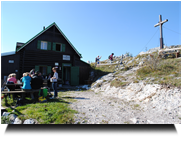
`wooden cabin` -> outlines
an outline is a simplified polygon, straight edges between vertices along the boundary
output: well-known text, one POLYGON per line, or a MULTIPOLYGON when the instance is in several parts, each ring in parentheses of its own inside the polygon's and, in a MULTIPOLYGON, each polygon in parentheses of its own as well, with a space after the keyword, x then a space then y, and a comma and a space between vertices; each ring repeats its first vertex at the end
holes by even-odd
POLYGON ((44 27, 42 31, 29 40, 25 43, 17 42, 15 52, 6 53, 1 55, 1 79, 3 79, 11 73, 16 73, 19 80, 24 72, 30 72, 34 67, 36 71, 40 71, 45 78, 50 72, 53 76, 52 67, 57 67, 58 76, 61 80, 63 84, 69 83, 70 85, 74 85, 85 84, 85 80, 87 80, 89 76, 90 68, 89 64, 81 60, 82 56, 76 49, 60 29, 55 22, 46 28, 44 27))

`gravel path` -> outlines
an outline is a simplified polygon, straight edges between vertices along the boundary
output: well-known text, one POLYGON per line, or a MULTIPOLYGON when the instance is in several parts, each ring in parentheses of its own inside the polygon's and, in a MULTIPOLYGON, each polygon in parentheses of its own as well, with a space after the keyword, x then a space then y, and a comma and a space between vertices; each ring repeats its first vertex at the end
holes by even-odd
POLYGON ((174 109, 171 113, 171 111, 162 111, 159 109, 155 108, 151 102, 149 102, 145 104, 141 102, 127 101, 122 100, 118 98, 116 98, 105 96, 100 93, 95 93, 92 91, 79 91, 77 92, 73 91, 69 94, 73 97, 78 101, 72 103, 70 106, 74 109, 78 111, 78 114, 75 114, 75 124, 129 124, 165 124, 180 124, 181 122, 181 114, 179 117, 178 112, 180 108, 182 107, 174 109))

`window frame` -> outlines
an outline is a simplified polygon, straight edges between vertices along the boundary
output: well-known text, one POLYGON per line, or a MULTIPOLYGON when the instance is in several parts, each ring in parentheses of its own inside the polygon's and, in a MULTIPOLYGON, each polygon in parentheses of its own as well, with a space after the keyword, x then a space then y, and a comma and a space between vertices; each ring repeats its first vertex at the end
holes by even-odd
POLYGON ((60 51, 56 50, 58 52, 63 52, 62 45, 61 43, 56 43, 56 48, 57 50, 57 45, 60 45, 60 51))
POLYGON ((41 41, 40 48, 41 50, 48 50, 48 42, 46 41, 41 41), (46 49, 44 48, 45 45, 44 44, 46 43, 46 49), (43 47, 42 47, 42 46, 43 46, 43 47))

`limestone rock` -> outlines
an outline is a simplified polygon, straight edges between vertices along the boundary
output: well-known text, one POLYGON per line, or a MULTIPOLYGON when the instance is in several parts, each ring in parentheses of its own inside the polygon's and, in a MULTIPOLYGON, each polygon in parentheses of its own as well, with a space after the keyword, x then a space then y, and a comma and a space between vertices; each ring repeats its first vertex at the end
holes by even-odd
POLYGON ((10 115, 10 112, 3 112, 3 115, 1 115, 6 117, 10 115))
POLYGON ((11 123, 12 125, 17 117, 15 114, 10 114, 9 116, 9 120, 11 123))
POLYGON ((25 120, 23 124, 35 124, 35 123, 34 119, 30 119, 32 118, 25 120))
POLYGON ((137 120, 136 118, 131 118, 130 120, 129 118, 129 123, 132 124, 136 124, 137 120))
POLYGON ((146 124, 155 124, 151 121, 149 120, 145 121, 148 123, 146 124))
POLYGON ((139 66, 142 66, 144 63, 142 60, 139 64, 139 66))
POLYGON ((22 124, 22 120, 21 120, 17 117, 14 122, 13 124, 22 124))

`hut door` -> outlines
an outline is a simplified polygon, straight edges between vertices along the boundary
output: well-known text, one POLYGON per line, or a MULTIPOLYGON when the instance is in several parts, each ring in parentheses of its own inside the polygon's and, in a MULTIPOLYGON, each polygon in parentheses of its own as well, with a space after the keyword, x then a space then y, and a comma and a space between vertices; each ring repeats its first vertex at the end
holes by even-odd
POLYGON ((79 85, 79 67, 71 67, 71 85, 75 85, 73 86, 79 85))

